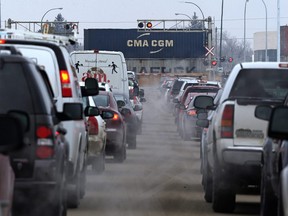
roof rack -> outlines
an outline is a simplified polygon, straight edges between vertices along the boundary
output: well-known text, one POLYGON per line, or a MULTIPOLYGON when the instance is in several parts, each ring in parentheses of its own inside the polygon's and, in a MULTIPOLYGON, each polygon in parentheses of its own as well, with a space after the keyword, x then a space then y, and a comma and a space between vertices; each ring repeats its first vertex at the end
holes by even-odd
POLYGON ((74 37, 70 37, 57 35, 50 34, 36 33, 35 32, 11 29, 0 29, 0 39, 20 39, 37 40, 41 40, 59 43, 60 44, 68 45, 72 45, 76 43, 76 41, 74 37))

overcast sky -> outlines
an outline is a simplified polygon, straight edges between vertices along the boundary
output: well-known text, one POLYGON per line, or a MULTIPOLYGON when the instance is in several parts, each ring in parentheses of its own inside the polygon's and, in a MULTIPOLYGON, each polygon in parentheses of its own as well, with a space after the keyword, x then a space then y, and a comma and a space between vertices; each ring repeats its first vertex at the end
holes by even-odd
MULTIPOLYGON (((44 20, 53 21, 58 13, 61 13, 67 21, 71 21, 80 22, 79 27, 79 38, 83 38, 83 29, 92 28, 137 28, 137 19, 186 19, 186 16, 176 16, 175 13, 184 13, 191 17, 196 12, 197 17, 202 18, 202 14, 198 7, 192 4, 182 3, 185 1, 173 0, 80 0, 0 0, 1 4, 1 26, 4 27, 4 22, 10 18, 15 21, 40 21, 43 16, 48 9, 63 7, 63 10, 52 10, 45 15, 44 20)), ((244 14, 245 0, 224 0, 223 21, 223 31, 227 31, 230 36, 243 40, 244 34, 244 14)), ((253 33, 265 30, 266 17, 265 8, 262 0, 248 0, 246 10, 246 38, 252 42, 253 33)), ((215 21, 216 27, 220 28, 221 12, 221 6, 222 0, 193 0, 192 2, 199 6, 205 17, 211 16, 215 21)), ((268 31, 277 31, 277 0, 264 0, 267 7, 267 27, 268 31)), ((280 0, 280 25, 288 25, 288 14, 284 11, 288 9, 288 0, 280 0)))

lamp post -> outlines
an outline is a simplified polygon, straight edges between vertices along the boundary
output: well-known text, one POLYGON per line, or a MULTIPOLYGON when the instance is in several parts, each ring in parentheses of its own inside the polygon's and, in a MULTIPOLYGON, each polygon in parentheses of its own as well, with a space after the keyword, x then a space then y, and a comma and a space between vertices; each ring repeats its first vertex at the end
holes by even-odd
MULTIPOLYGON (((181 13, 175 13, 176 16, 181 15, 185 16, 189 18, 190 21, 191 19, 191 26, 192 24, 192 17, 189 16, 189 15, 181 13)), ((183 29, 184 27, 184 21, 183 23, 183 29)))
POLYGON ((202 15, 203 19, 203 23, 202 30, 205 26, 204 21, 205 21, 205 17, 203 12, 201 8, 196 4, 192 2, 188 1, 183 2, 185 3, 192 4, 196 6, 200 11, 202 15))
POLYGON ((268 58, 267 53, 267 42, 268 44, 267 37, 267 7, 264 1, 265 0, 262 0, 263 4, 264 4, 266 17, 265 32, 265 60, 266 62, 268 58))
POLYGON ((192 19, 189 15, 181 13, 175 13, 176 17, 178 15, 182 15, 188 17, 191 21, 192 19))
POLYGON ((247 2, 250 0, 246 0, 245 2, 244 13, 244 63, 246 60, 246 8, 247 2))
POLYGON ((281 40, 280 35, 281 31, 280 26, 280 0, 277 0, 277 61, 279 62, 281 61, 280 56, 280 46, 281 40))
POLYGON ((47 13, 53 10, 61 10, 64 8, 52 8, 48 10, 44 13, 44 14, 41 19, 41 34, 43 30, 42 27, 42 23, 44 18, 47 13))
MULTIPOLYGON (((220 48, 219 55, 219 59, 221 59, 222 55, 222 39, 223 25, 223 12, 224 0, 222 0, 221 13, 221 20, 220 35, 220 48)), ((221 65, 221 60, 219 63, 220 68, 222 64, 221 65)))

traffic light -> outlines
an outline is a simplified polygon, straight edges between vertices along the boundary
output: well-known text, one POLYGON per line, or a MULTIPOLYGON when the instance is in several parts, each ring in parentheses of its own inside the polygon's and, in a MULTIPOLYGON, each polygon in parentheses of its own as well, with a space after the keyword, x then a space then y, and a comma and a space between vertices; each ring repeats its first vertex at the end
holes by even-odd
POLYGON ((230 56, 228 60, 230 63, 233 62, 233 58, 231 57, 230 56))
POLYGON ((151 22, 147 22, 146 26, 148 27, 146 28, 152 28, 152 23, 151 22))
POLYGON ((143 28, 144 26, 143 22, 139 22, 138 25, 139 28, 143 28))
POLYGON ((217 61, 216 60, 212 60, 211 63, 212 66, 216 66, 217 65, 217 61))
POLYGON ((139 22, 138 24, 138 28, 144 28, 145 24, 147 29, 148 27, 149 29, 152 28, 153 24, 152 26, 152 22, 148 22, 144 21, 145 22, 139 22))

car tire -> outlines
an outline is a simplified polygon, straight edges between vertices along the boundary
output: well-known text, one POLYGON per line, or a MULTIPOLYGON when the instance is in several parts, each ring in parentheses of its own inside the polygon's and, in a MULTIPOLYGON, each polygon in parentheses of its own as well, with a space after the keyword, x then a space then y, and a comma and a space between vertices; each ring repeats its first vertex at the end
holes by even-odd
POLYGON ((44 211, 49 215, 62 216, 66 216, 67 214, 67 201, 66 203, 67 198, 66 181, 66 176, 67 174, 65 170, 66 170, 64 163, 61 169, 62 170, 61 173, 62 175, 60 180, 59 178, 59 182, 55 190, 55 198, 53 199, 54 203, 49 207, 50 208, 44 211), (51 211, 53 213, 49 214, 51 213, 47 213, 51 211))
POLYGON ((234 211, 235 207, 236 199, 236 195, 232 188, 229 188, 229 183, 223 175, 219 166, 218 165, 217 159, 215 158, 214 164, 215 168, 213 174, 213 182, 212 203, 212 207, 215 212, 222 213, 231 213, 234 211))
POLYGON ((129 140, 128 147, 130 149, 136 149, 137 145, 137 136, 136 135, 134 136, 129 140))
POLYGON ((267 175, 265 161, 262 169, 261 180, 260 202, 260 215, 262 216, 266 216, 277 215, 277 197, 274 195, 273 190, 271 183, 269 179, 267 179, 267 175))
POLYGON ((114 160, 119 163, 123 163, 126 158, 126 144, 123 144, 120 150, 116 152, 116 154, 114 156, 114 160))
POLYGON ((74 178, 72 183, 68 184, 67 197, 67 204, 68 208, 78 208, 78 207, 80 203, 80 196, 81 198, 80 190, 81 192, 80 186, 81 178, 80 176, 81 174, 78 167, 76 171, 77 173, 74 178))
POLYGON ((211 203, 212 202, 213 194, 213 179, 211 170, 208 165, 207 161, 205 161, 203 165, 202 183, 204 191, 204 198, 207 203, 211 203))
POLYGON ((100 153, 99 157, 92 161, 92 169, 94 173, 99 174, 103 173, 105 169, 105 151, 104 151, 100 153))

